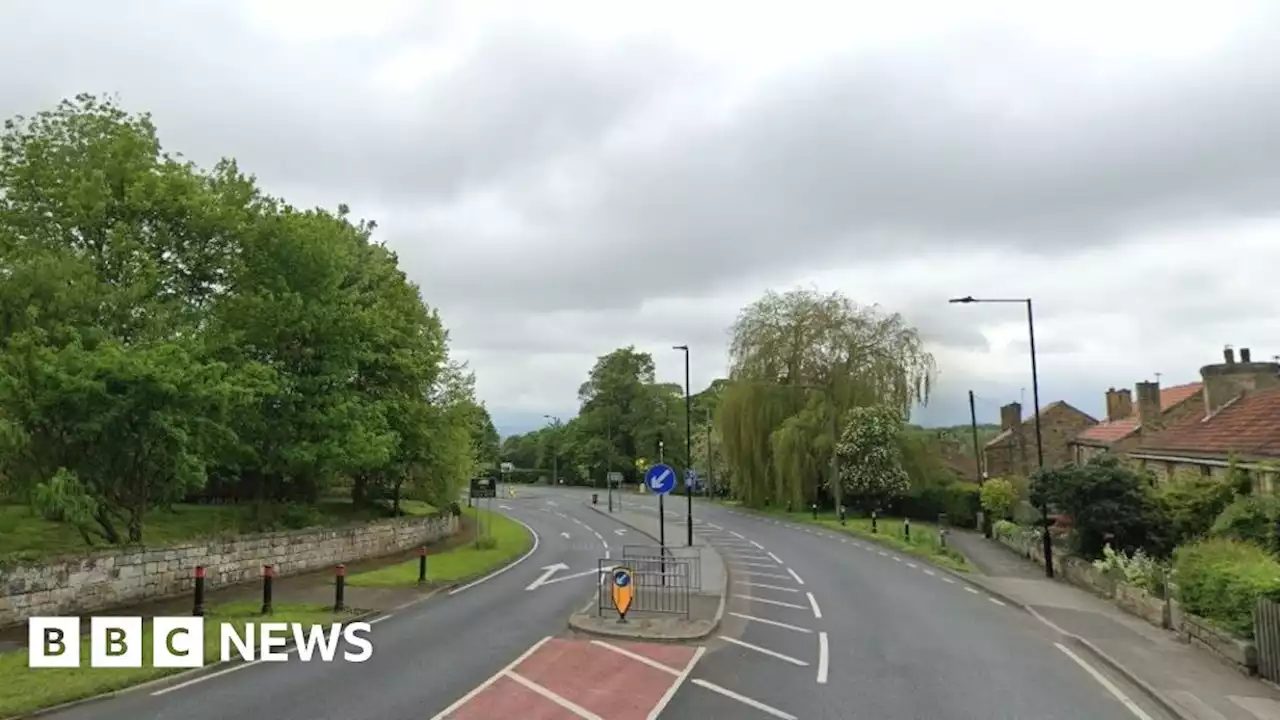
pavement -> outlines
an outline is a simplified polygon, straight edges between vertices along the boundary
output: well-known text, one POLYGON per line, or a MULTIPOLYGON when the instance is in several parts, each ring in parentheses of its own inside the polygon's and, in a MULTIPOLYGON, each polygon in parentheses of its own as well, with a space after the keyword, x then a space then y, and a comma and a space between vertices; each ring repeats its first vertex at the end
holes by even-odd
MULTIPOLYGON (((569 629, 565 621, 598 593, 599 562, 613 562, 638 530, 589 508, 589 492, 560 487, 521 490, 518 498, 497 501, 494 508, 531 526, 539 540, 529 557, 497 574, 378 617, 372 629, 373 656, 366 662, 253 663, 191 678, 177 679, 48 716, 62 720, 214 720, 239 716, 278 720, 431 720, 514 717, 553 720, 654 720, 658 718, 920 720, 1168 720, 1170 716, 1119 675, 1068 645, 1062 635, 973 582, 860 539, 694 500, 695 534, 720 557, 728 590, 721 623, 709 637, 691 643, 661 643, 589 636, 569 629)), ((657 519, 655 499, 629 494, 624 510, 657 519)), ((665 516, 683 531, 684 502, 665 516)), ((709 587, 716 572, 698 565, 709 587)))
POLYGON ((979 572, 972 581, 1045 622, 1139 688, 1170 715, 1188 720, 1280 720, 1280 691, 1263 682, 1245 677, 1202 651, 1182 642, 1175 633, 1152 625, 1121 610, 1115 604, 1065 582, 1046 578, 1042 566, 975 532, 953 531, 951 543, 966 555, 979 572))

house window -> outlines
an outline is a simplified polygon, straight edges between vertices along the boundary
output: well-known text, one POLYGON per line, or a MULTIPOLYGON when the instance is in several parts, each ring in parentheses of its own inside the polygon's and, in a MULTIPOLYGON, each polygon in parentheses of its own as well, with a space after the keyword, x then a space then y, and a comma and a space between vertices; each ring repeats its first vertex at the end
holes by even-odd
POLYGON ((1210 477, 1212 474, 1212 470, 1210 466, 1206 465, 1201 465, 1200 468, 1202 477, 1210 477))

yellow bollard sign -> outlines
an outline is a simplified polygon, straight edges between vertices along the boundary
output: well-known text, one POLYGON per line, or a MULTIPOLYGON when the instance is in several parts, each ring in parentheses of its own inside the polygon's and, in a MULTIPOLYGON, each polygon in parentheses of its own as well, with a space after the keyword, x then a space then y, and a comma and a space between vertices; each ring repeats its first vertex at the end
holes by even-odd
POLYGON ((634 587, 631 569, 619 567, 612 570, 612 595, 614 606, 620 616, 619 621, 624 622, 634 597, 634 587))

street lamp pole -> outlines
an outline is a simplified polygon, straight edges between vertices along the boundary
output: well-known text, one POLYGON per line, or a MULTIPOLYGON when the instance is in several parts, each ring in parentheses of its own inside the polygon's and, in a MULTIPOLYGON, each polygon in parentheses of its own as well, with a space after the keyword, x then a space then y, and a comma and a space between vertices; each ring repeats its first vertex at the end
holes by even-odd
MULTIPOLYGON (((1024 304, 1026 308, 1029 338, 1033 392, 1034 427, 1039 471, 1044 472, 1044 460, 1039 401, 1037 355, 1035 341, 1033 305, 1031 298, 1013 299, 976 299, 970 295, 962 298, 954 298, 948 302, 956 304, 989 303, 1009 303, 1024 304)), ((1049 531, 1049 518, 1047 500, 1042 496, 1041 508, 1043 528, 1043 547, 1046 577, 1054 578, 1052 543, 1049 531)))
POLYGON ((673 349, 683 351, 685 360, 685 395, 686 417, 686 481, 687 515, 686 521, 687 537, 687 546, 693 547, 693 528, 692 505, 693 489, 690 479, 689 474, 692 463, 691 436, 692 431, 691 420, 690 367, 690 354, 688 345, 673 346, 673 349))
MULTIPOLYGON (((559 439, 557 436, 553 443, 553 450, 552 454, 553 464, 553 476, 551 485, 554 487, 558 486, 558 461, 559 439)), ((560 420, 558 417, 554 417, 550 415, 544 415, 544 418, 551 420, 558 434, 560 420)))

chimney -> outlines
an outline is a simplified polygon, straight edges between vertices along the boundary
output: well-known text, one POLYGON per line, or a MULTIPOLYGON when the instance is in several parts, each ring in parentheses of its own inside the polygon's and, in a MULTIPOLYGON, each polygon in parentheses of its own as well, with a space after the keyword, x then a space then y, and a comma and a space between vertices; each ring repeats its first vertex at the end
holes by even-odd
POLYGON ((1111 387, 1106 394, 1107 421, 1114 421, 1129 417, 1133 414, 1133 404, 1131 392, 1128 388, 1117 390, 1111 387))
POLYGON ((1280 387, 1280 362, 1253 362, 1249 348, 1240 348, 1240 362, 1236 362, 1233 351, 1228 347, 1224 352, 1224 363, 1201 367, 1206 415, 1210 416, 1242 394, 1276 387, 1280 387))
POLYGON ((1001 431, 1014 429, 1020 425, 1021 421, 1021 407, 1020 403, 1015 402, 1001 407, 1001 431))
POLYGON ((1139 422, 1143 428, 1144 436, 1147 432, 1160 430, 1162 426, 1160 388, 1159 382, 1139 382, 1136 386, 1136 391, 1139 422))
POLYGON ((1223 354, 1225 364, 1234 364, 1235 360, 1234 353, 1232 346, 1228 345, 1224 347, 1223 354))

